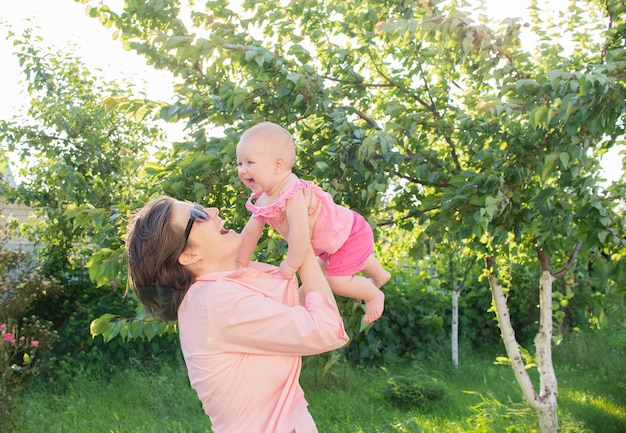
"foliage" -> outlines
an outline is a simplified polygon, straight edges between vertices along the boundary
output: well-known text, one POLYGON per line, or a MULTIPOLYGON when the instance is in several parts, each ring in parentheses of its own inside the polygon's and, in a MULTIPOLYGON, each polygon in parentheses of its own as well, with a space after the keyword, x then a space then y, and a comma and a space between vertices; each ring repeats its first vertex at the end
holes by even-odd
POLYGON ((439 353, 437 349, 445 338, 446 333, 443 328, 445 317, 449 323, 449 316, 446 312, 449 300, 448 296, 423 284, 414 284, 420 280, 408 273, 394 276, 385 291, 386 298, 384 315, 372 325, 370 330, 358 336, 354 336, 350 344, 346 349, 347 358, 354 361, 363 360, 383 360, 387 363, 394 362, 404 359, 431 359, 439 353))
POLYGON ((60 292, 61 288, 56 279, 46 277, 42 274, 40 264, 35 261, 33 254, 19 249, 10 249, 5 246, 10 236, 10 232, 3 230, 0 234, 0 301, 1 311, 0 315, 3 320, 14 319, 20 319, 31 311, 33 304, 40 302, 45 302, 60 292))
POLYGON ((13 41, 31 100, 27 113, 0 120, 0 138, 3 144, 3 157, 14 156, 20 168, 18 175, 23 181, 15 188, 3 183, 2 191, 7 202, 17 202, 32 206, 36 217, 21 225, 22 233, 29 237, 44 274, 55 280, 64 289, 48 293, 49 297, 30 301, 28 313, 42 320, 51 321, 62 339, 53 347, 59 363, 54 378, 69 378, 78 372, 93 371, 109 373, 118 366, 127 363, 129 356, 140 357, 160 353, 167 359, 177 355, 178 345, 176 338, 161 338, 148 342, 116 342, 108 345, 101 339, 93 339, 89 332, 90 322, 96 317, 114 309, 122 313, 133 314, 136 304, 123 301, 124 273, 107 273, 105 269, 122 266, 125 259, 122 253, 126 215, 151 194, 151 185, 146 184, 144 168, 146 160, 159 160, 158 148, 163 135, 151 121, 117 112, 107 112, 103 103, 105 98, 121 94, 133 94, 133 87, 124 82, 107 81, 90 70, 70 52, 66 53, 43 47, 40 39, 30 29, 19 35, 8 32, 9 39, 13 41))
MULTIPOLYGON (((21 181, 17 188, 4 187, 6 201, 22 203, 33 208, 36 214, 35 220, 22 227, 36 245, 46 273, 57 276, 82 269, 95 251, 101 248, 117 249, 122 243, 120 227, 116 222, 125 217, 132 206, 147 197, 140 170, 161 139, 161 132, 149 121, 139 122, 120 113, 107 113, 102 101, 106 96, 132 93, 132 86, 122 87, 124 83, 107 81, 96 75, 70 53, 55 52, 42 48, 39 38, 28 29, 21 35, 15 35, 9 30, 8 36, 16 48, 15 54, 20 62, 31 101, 26 115, 20 113, 11 119, 0 121, 0 135, 7 157, 11 154, 18 164, 21 181)), ((118 276, 108 281, 114 288, 123 285, 118 276)))
POLYGON ((169 333, 149 339, 136 338, 132 340, 118 338, 109 340, 89 331, 94 319, 105 314, 110 311, 115 311, 121 315, 134 316, 136 307, 136 303, 123 298, 122 294, 118 292, 82 300, 79 307, 68 317, 66 322, 59 328, 59 334, 62 340, 54 347, 59 359, 58 368, 55 372, 55 378, 64 383, 69 381, 75 374, 88 374, 96 376, 108 377, 115 372, 123 369, 133 360, 150 363, 154 357, 159 357, 163 362, 174 361, 180 357, 180 347, 177 335, 169 333))
POLYGON ((29 314, 33 304, 37 301, 46 300, 61 288, 56 281, 44 277, 39 268, 30 255, 20 250, 11 250, 4 247, 10 232, 3 231, 0 241, 0 422, 11 418, 14 403, 13 399, 21 390, 21 384, 28 377, 45 371, 50 367, 52 360, 47 356, 57 339, 57 334, 50 323, 29 314))
POLYGON ((21 323, 10 320, 5 323, 0 323, 0 421, 4 422, 11 418, 14 405, 13 399, 21 389, 20 385, 29 376, 36 375, 47 367, 47 363, 51 360, 40 359, 39 347, 41 345, 45 352, 48 345, 54 340, 56 335, 48 328, 32 317, 30 324, 26 319, 21 323))
POLYGON ((573 4, 551 27, 541 26, 541 7, 534 2, 532 31, 547 41, 562 33, 572 37, 574 54, 564 53, 558 45, 544 43, 532 54, 520 48, 520 23, 512 19, 490 29, 479 14, 470 16, 463 1, 416 3, 397 2, 244 2, 237 11, 221 0, 193 7, 176 2, 126 2, 123 10, 87 0, 79 0, 89 4, 88 13, 115 31, 124 46, 144 56, 149 64, 170 71, 178 80, 176 101, 167 105, 116 96, 106 101, 110 111, 146 112, 164 120, 187 122, 189 140, 174 144, 168 162, 149 165, 151 177, 165 193, 233 210, 232 225, 237 228, 245 221, 245 188, 238 182, 234 162, 234 145, 242 129, 264 118, 288 126, 300 147, 298 174, 322 184, 336 199, 381 224, 389 214, 400 228, 417 228, 421 245, 433 245, 450 235, 470 243, 478 256, 488 254, 505 263, 514 257, 502 253, 516 247, 530 252, 538 244, 556 263, 564 263, 573 245, 582 240, 586 252, 597 251, 596 257, 611 258, 602 269, 619 281, 625 277, 623 223, 616 209, 623 197, 623 183, 605 190, 598 175, 599 159, 610 147, 623 142, 625 51, 621 45, 623 2, 573 4), (582 28, 598 37, 590 41, 578 30, 582 28))
MULTIPOLYGON (((623 52, 616 39, 602 41, 604 50, 580 40, 570 59, 546 43, 535 58, 519 48, 519 23, 509 21, 503 29, 492 30, 467 16, 457 2, 405 6, 402 2, 335 3, 295 2, 288 4, 244 2, 240 11, 233 11, 225 2, 211 2, 204 11, 180 7, 176 1, 156 3, 128 2, 123 11, 113 11, 109 6, 89 7, 89 13, 109 26, 115 26, 124 45, 145 56, 150 63, 183 79, 177 102, 167 107, 156 106, 158 116, 168 120, 186 119, 191 132, 190 141, 174 146, 175 166, 162 167, 159 178, 167 177, 164 189, 199 201, 210 197, 220 205, 233 203, 224 194, 232 191, 235 175, 232 168, 234 142, 241 127, 266 117, 289 126, 299 140, 302 175, 314 178, 352 207, 369 214, 393 180, 393 206, 405 217, 403 223, 412 224, 410 217, 429 216, 431 233, 452 221, 464 221, 465 238, 488 232, 505 241, 507 232, 496 228, 511 226, 509 220, 516 219, 518 237, 533 217, 542 217, 527 235, 545 239, 544 220, 575 215, 573 223, 595 217, 577 210, 595 204, 602 213, 606 205, 597 200, 597 157, 621 139, 623 104, 623 52), (208 138, 205 132, 214 127, 223 128, 224 138, 208 138), (575 193, 588 198, 582 202, 569 200, 575 193), (562 216, 550 215, 564 206, 562 216), (550 200, 558 191, 559 201, 550 200)), ((566 18, 579 23, 586 16, 593 20, 584 24, 601 26, 601 9, 573 6, 566 18)), ((614 24, 620 23, 620 4, 608 3, 614 24)), ((602 224, 602 240, 614 232, 609 219, 602 224)), ((545 37, 563 29, 545 30, 537 24, 533 30, 545 37)), ((569 32, 575 24, 565 23, 569 32)))

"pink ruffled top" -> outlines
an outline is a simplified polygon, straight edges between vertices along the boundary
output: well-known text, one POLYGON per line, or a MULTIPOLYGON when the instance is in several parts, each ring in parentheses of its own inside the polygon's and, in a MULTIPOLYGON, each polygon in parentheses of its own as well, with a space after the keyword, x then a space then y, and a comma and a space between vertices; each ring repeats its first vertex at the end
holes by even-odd
MULTIPOLYGON (((259 198, 260 194, 253 194, 246 203, 246 208, 251 212, 253 217, 260 219, 273 228, 285 238, 278 228, 277 223, 282 221, 285 217, 284 210, 287 202, 298 190, 306 188, 317 197, 322 206, 321 212, 313 229, 311 241, 316 255, 323 253, 334 254, 346 241, 351 233, 354 217, 352 211, 334 202, 331 196, 320 187, 309 181, 298 179, 299 180, 273 203, 266 206, 258 206, 253 203, 259 198)), ((301 224, 307 224, 304 220, 301 224)))

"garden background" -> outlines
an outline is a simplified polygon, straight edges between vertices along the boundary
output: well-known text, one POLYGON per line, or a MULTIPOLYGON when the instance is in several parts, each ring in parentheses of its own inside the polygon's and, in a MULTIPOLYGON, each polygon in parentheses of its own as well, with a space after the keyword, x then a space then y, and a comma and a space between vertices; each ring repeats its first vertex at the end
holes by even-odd
MULTIPOLYGON (((361 305, 340 299, 352 342, 340 351, 306 360, 303 381, 321 431, 557 431, 594 431, 624 430, 624 288, 626 284, 623 170, 608 180, 601 161, 609 155, 623 168, 626 50, 625 5, 619 1, 571 2, 554 14, 544 3, 530 2, 526 19, 497 21, 485 15, 481 5, 460 1, 285 2, 191 3, 162 0, 101 3, 77 0, 92 25, 106 27, 115 42, 170 79, 165 97, 154 97, 135 81, 108 78, 106 72, 89 67, 73 49, 49 46, 36 27, 3 26, 21 71, 27 105, 1 117, 2 173, 12 168, 17 184, 5 176, 1 192, 7 203, 31 207, 35 215, 25 223, 5 219, 5 245, 13 238, 25 239, 23 251, 3 247, 0 259, 2 332, 2 421, 12 431, 210 431, 208 423, 188 389, 178 350, 175 323, 161 323, 146 315, 131 296, 125 297, 124 229, 130 213, 151 197, 163 193, 228 210, 231 228, 243 226, 247 193, 237 178, 233 149, 242 130, 263 119, 286 125, 299 143, 297 174, 322 184, 340 202, 366 215, 376 230, 378 257, 395 275, 386 288, 387 304, 384 316, 371 327, 361 327, 361 305), (530 33, 536 42, 530 48, 521 41, 530 33)), ((285 244, 269 230, 257 249, 258 260, 277 262, 285 251, 285 244)))

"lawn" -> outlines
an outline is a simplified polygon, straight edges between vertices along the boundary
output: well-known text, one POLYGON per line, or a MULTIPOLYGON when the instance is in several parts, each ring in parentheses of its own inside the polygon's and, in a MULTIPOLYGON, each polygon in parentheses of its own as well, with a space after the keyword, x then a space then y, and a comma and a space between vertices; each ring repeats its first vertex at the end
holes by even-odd
MULTIPOLYGON (((423 363, 413 362, 384 366, 337 365, 326 374, 321 373, 319 358, 306 359, 301 380, 320 433, 464 432, 469 433, 530 433, 539 431, 536 413, 524 402, 510 367, 493 364, 493 354, 464 353, 459 371, 455 371, 446 358, 423 363)), ((137 363, 107 378, 78 375, 62 386, 41 381, 30 383, 23 397, 19 401, 10 425, 3 426, 2 432, 55 433, 122 433, 211 432, 210 424, 188 382, 183 364, 165 365, 156 361, 148 365, 137 363)), ((626 431, 626 396, 624 346, 604 335, 590 333, 585 336, 574 336, 553 351, 559 385, 559 422, 562 433, 622 433, 626 431)))

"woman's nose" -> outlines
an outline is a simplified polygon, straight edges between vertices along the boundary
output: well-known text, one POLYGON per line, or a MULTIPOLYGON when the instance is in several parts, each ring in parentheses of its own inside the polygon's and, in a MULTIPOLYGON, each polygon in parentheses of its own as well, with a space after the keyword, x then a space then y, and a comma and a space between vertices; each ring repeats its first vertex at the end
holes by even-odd
POLYGON ((212 220, 218 216, 219 212, 218 208, 212 207, 208 207, 210 208, 206 208, 206 212, 212 220))

